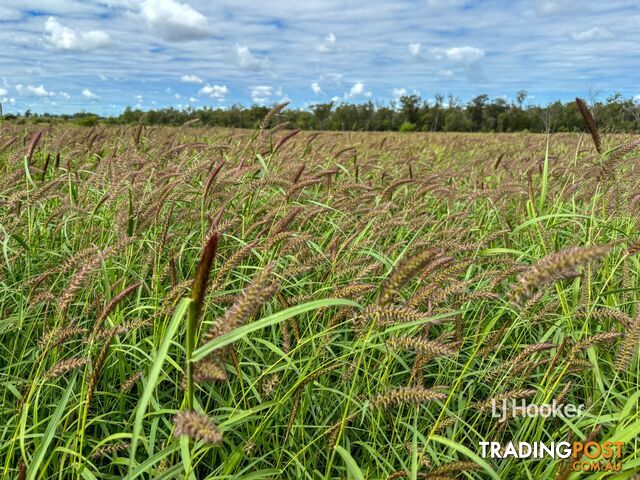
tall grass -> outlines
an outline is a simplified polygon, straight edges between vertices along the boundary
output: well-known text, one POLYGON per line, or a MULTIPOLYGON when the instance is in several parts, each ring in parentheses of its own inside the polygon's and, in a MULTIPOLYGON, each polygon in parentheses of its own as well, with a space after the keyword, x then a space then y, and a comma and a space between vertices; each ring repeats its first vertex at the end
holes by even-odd
POLYGON ((479 441, 560 441, 566 439, 624 439, 623 479, 638 469, 638 241, 637 138, 600 134, 586 105, 579 104, 595 145, 587 145, 577 134, 515 135, 312 133, 286 130, 284 104, 272 110, 257 131, 204 129, 189 124, 177 130, 144 126, 86 129, 57 126, 39 131, 5 121, 0 128, 0 356, 1 395, 0 466, 1 478, 199 478, 307 478, 575 478, 562 459, 482 459, 479 441), (541 404, 555 399, 586 406, 586 413, 572 420, 511 417, 501 424, 490 416, 492 399, 522 399, 541 404))

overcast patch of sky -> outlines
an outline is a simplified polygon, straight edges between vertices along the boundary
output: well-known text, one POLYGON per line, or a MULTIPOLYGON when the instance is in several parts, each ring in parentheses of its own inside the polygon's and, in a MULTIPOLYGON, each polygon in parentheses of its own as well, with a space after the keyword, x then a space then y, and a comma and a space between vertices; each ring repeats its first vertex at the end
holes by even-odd
POLYGON ((640 94, 640 30, 640 8, 635 1, 620 0, 576 2, 561 0, 524 1, 478 0, 386 0, 373 3, 361 0, 303 0, 253 2, 245 0, 112 0, 90 1, 68 0, 4 0, 0 10, 0 100, 8 111, 37 111, 118 113, 127 105, 145 108, 242 104, 271 103, 287 98, 299 106, 334 100, 387 102, 396 98, 399 91, 420 92, 424 98, 450 93, 465 101, 480 93, 513 98, 518 90, 525 89, 539 102, 589 95, 593 91, 601 91, 603 97, 617 90, 630 97, 640 94))

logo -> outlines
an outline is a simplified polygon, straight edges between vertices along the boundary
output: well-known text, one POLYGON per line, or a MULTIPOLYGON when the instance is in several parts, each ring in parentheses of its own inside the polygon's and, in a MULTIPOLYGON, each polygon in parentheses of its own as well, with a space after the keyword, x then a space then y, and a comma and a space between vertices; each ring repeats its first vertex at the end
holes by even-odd
POLYGON ((622 465, 621 459, 624 442, 613 441, 597 442, 593 441, 583 442, 532 442, 510 442, 503 446, 500 442, 479 441, 482 458, 506 459, 510 458, 525 459, 529 458, 536 459, 549 458, 572 459, 571 471, 621 471, 622 465))
POLYGON ((511 418, 519 416, 532 418, 539 416, 547 418, 559 416, 560 417, 572 418, 582 414, 585 409, 584 404, 577 405, 569 404, 558 404, 554 398, 552 404, 526 404, 523 398, 519 404, 514 398, 510 402, 506 399, 499 402, 492 400, 491 407, 492 417, 499 418, 499 422, 502 423, 511 418))

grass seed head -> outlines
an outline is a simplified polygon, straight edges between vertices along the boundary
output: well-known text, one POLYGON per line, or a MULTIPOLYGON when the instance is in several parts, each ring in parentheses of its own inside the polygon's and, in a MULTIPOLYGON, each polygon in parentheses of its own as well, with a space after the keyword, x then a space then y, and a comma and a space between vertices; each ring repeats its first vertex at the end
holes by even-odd
POLYGON ((174 418, 175 427, 174 434, 177 437, 184 435, 194 441, 201 441, 205 443, 214 444, 222 442, 223 438, 221 434, 216 426, 209 417, 203 414, 190 411, 178 413, 174 418))

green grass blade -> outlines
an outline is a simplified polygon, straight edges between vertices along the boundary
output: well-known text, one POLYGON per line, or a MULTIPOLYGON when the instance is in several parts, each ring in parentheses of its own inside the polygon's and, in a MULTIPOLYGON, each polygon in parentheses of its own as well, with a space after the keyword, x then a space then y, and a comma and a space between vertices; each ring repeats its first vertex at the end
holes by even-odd
POLYGON ((238 340, 255 331, 281 322, 297 315, 310 311, 326 307, 335 306, 345 306, 360 307, 358 303, 350 300, 336 299, 322 299, 291 307, 249 324, 233 330, 205 344, 194 351, 192 357, 193 363, 201 360, 214 351, 238 340))
POLYGON ((159 348, 155 355, 143 393, 137 406, 132 437, 129 464, 129 472, 131 474, 135 461, 135 456, 137 447, 142 429, 142 423, 159 377, 173 337, 177 330, 191 303, 191 299, 185 298, 180 301, 168 326, 159 348))
POLYGON ((488 465, 488 463, 481 458, 475 453, 468 448, 464 446, 446 438, 442 437, 438 435, 431 435, 428 439, 433 440, 461 453, 475 462, 482 467, 485 472, 492 478, 496 480, 500 480, 500 476, 488 465))
POLYGON ((27 480, 34 480, 39 472, 40 467, 45 457, 47 451, 55 435, 56 430, 60 426, 60 422, 74 387, 76 379, 76 374, 74 374, 71 379, 53 415, 49 421, 40 445, 34 455, 32 462, 28 465, 27 474, 27 480))
POLYGON ((341 446, 336 446, 335 449, 340 455, 345 463, 348 473, 350 477, 356 480, 365 480, 365 476, 356 462, 350 453, 345 449, 341 446))

